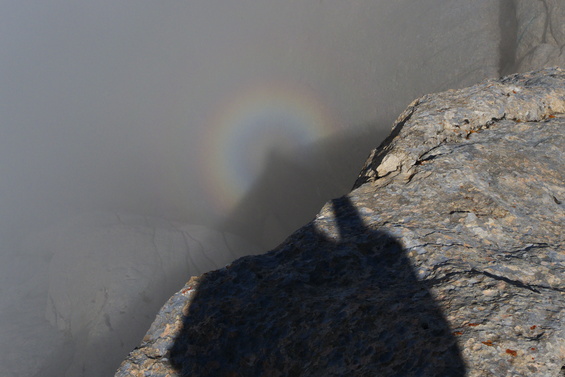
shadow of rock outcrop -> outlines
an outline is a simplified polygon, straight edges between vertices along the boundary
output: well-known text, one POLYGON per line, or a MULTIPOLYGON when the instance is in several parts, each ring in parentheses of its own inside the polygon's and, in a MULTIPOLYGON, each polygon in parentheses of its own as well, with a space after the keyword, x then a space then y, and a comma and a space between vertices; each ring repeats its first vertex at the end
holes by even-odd
POLYGON ((242 258, 226 268, 208 273, 200 277, 181 330, 170 351, 171 364, 181 376, 406 376, 411 375, 464 376, 465 368, 455 341, 447 323, 424 282, 418 280, 399 242, 394 237, 373 228, 364 221, 362 212, 345 196, 331 201, 314 221, 297 232, 278 248, 265 255, 242 258))

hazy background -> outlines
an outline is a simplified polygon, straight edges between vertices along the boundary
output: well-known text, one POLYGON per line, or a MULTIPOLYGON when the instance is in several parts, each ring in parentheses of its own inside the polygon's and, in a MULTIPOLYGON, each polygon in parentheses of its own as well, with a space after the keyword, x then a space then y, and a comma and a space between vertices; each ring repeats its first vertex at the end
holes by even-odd
POLYGON ((221 266, 237 255, 268 250, 313 216, 325 201, 348 191, 370 150, 384 138, 397 115, 416 97, 431 92, 469 85, 512 69, 514 28, 512 1, 424 0, 339 0, 141 1, 20 1, 0 1, 0 277, 1 285, 0 363, 6 376, 70 376, 108 375, 140 340, 159 306, 193 273, 201 273, 206 267, 174 271, 161 267, 126 280, 119 267, 126 263, 133 272, 154 264, 148 245, 169 255, 191 254, 191 245, 210 257, 211 266, 221 266), (134 311, 143 319, 117 339, 111 332, 135 322, 114 320, 111 303, 120 301, 139 284, 147 288, 131 295, 132 305, 119 310, 124 319, 134 311), (221 247, 210 245, 233 236, 240 237, 228 257, 221 247), (159 229, 163 241, 155 242, 155 229, 159 229), (98 296, 103 293, 108 299, 98 306, 98 296), (164 278, 170 279, 164 289, 159 284, 164 278), (101 363, 99 349, 107 353, 101 363), (200 235, 186 242, 195 231, 200 235), (159 285, 158 295, 150 288, 159 285))

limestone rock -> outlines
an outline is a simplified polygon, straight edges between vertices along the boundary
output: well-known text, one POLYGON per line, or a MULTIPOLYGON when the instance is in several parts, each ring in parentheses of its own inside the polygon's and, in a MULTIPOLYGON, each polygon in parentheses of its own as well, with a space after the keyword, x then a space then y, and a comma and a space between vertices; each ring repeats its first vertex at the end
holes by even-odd
POLYGON ((142 342, 121 365, 115 377, 160 376, 559 376, 565 364, 565 233, 565 72, 555 68, 507 77, 460 90, 425 96, 415 101, 398 119, 390 137, 370 155, 352 193, 326 204, 314 220, 290 236, 284 243, 267 254, 242 258, 223 268, 192 279, 164 305, 142 342))

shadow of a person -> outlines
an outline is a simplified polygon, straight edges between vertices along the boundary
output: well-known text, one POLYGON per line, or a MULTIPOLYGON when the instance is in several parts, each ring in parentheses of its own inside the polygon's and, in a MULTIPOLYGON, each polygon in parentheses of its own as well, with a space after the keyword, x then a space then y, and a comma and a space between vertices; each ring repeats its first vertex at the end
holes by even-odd
POLYGON ((296 232, 280 246, 267 254, 241 258, 228 267, 203 275, 183 322, 183 328, 170 351, 170 361, 180 376, 465 376, 465 368, 456 343, 447 323, 425 283, 418 281, 400 244, 391 236, 365 225, 361 215, 348 196, 331 201, 314 221, 296 232))

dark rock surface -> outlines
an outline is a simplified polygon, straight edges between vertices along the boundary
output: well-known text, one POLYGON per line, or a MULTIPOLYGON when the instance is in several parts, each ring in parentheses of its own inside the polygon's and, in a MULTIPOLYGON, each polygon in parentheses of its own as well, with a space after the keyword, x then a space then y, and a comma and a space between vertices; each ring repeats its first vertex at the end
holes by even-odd
POLYGON ((193 278, 164 305, 143 341, 121 365, 116 377, 160 376, 559 376, 565 363, 565 235, 565 72, 555 68, 485 82, 470 88, 425 96, 413 102, 398 120, 389 138, 370 155, 352 192, 325 205, 315 219, 267 254, 241 258, 227 267, 193 278))

